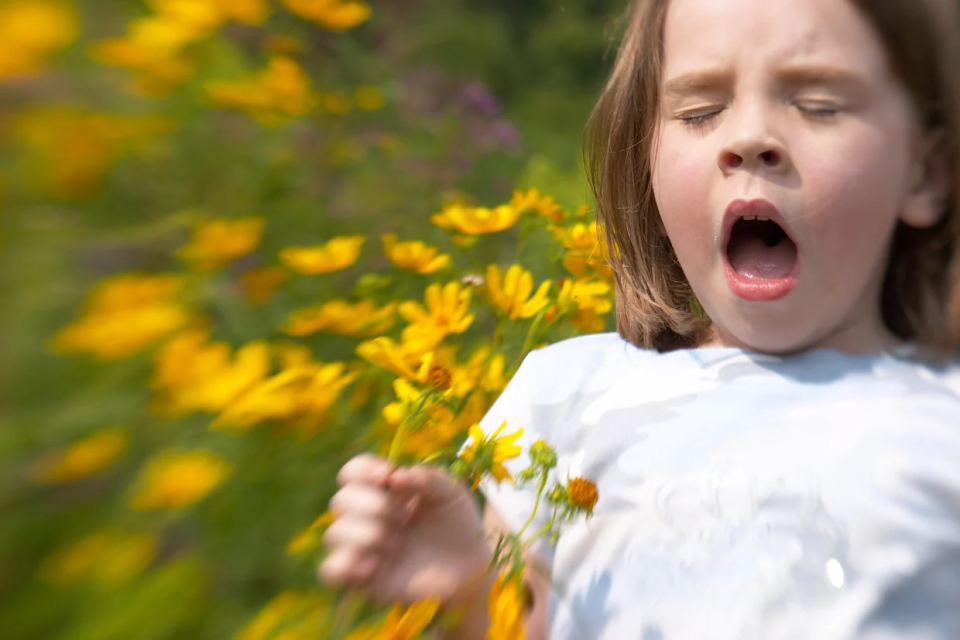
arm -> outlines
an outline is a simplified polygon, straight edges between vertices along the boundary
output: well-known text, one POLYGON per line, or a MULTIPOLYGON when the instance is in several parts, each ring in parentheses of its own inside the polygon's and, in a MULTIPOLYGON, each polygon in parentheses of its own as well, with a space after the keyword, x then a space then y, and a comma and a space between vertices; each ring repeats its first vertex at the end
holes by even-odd
MULTIPOLYGON (((463 601, 463 616, 457 628, 438 632, 433 636, 433 640, 485 640, 488 624, 488 595, 496 578, 493 573, 488 573, 463 601)), ((547 640, 547 611, 549 602, 550 584, 549 574, 545 564, 536 556, 531 554, 526 556, 527 568, 524 582, 532 597, 532 602, 527 611, 525 625, 526 637, 530 640, 547 640)), ((495 541, 501 533, 510 533, 510 527, 492 505, 487 504, 484 514, 484 527, 490 540, 495 541)))

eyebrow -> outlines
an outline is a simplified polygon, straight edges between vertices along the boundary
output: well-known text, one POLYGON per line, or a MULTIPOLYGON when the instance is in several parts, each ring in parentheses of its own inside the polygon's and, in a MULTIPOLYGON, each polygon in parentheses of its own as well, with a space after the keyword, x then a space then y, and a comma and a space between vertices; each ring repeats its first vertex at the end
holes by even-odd
MULTIPOLYGON (((797 65, 782 67, 776 71, 776 78, 780 84, 793 87, 816 84, 835 85, 848 85, 860 88, 865 87, 867 83, 862 76, 851 70, 842 67, 827 65, 797 65)), ((664 83, 663 94, 665 98, 689 95, 693 93, 715 91, 729 85, 733 78, 732 73, 724 69, 716 68, 684 73, 673 78, 664 83)))

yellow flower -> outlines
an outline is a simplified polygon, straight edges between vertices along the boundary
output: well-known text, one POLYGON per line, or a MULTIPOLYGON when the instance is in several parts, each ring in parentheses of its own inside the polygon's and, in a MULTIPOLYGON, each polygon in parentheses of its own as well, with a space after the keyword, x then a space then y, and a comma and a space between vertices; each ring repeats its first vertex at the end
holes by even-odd
POLYGON ((269 15, 271 9, 268 0, 216 0, 217 7, 224 17, 231 19, 244 24, 253 25, 260 25, 264 23, 269 15))
POLYGON ((612 289, 610 283, 599 281, 565 279, 557 299, 557 305, 550 310, 547 320, 552 321, 559 315, 566 315, 570 323, 585 332, 592 333, 603 331, 605 327, 605 320, 600 316, 612 310, 613 304, 612 300, 608 297, 612 289))
POLYGON ((56 484, 76 481, 93 475, 109 466, 125 451, 127 444, 127 434, 123 428, 111 428, 93 434, 75 443, 58 455, 43 462, 37 469, 37 479, 43 483, 56 484))
POLYGON ((547 218, 557 222, 562 221, 563 217, 561 206, 556 202, 552 196, 542 195, 538 189, 532 189, 527 192, 519 190, 515 190, 510 205, 511 206, 521 211, 533 211, 537 216, 547 218))
POLYGON ((432 599, 415 603, 407 608, 397 604, 392 607, 382 625, 365 625, 349 634, 345 640, 417 640, 433 620, 439 609, 439 602, 432 599))
POLYGON ((533 278, 530 272, 515 264, 510 267, 504 276, 497 265, 488 266, 486 283, 490 300, 493 305, 503 312, 512 320, 520 318, 529 318, 535 315, 548 304, 547 294, 552 281, 544 281, 533 296, 533 278))
POLYGON ((219 486, 230 475, 230 467, 225 461, 205 451, 181 452, 167 451, 155 455, 147 462, 141 471, 138 490, 131 500, 131 506, 137 510, 172 510, 185 508, 199 501, 219 486))
POLYGON ((137 74, 137 89, 150 95, 163 93, 170 87, 190 76, 193 67, 182 55, 183 50, 192 43, 206 36, 219 25, 219 14, 193 15, 191 20, 184 20, 185 14, 171 11, 166 14, 152 15, 135 20, 129 25, 127 35, 98 42, 90 48, 90 55, 101 64, 127 69, 137 74))
POLYGON ((153 382, 154 387, 163 393, 165 406, 172 414, 185 414, 195 411, 217 413, 236 402, 245 393, 265 379, 269 371, 269 348, 263 341, 247 344, 232 355, 230 345, 222 343, 209 343, 205 332, 201 330, 191 330, 182 333, 165 345, 157 354, 153 382))
POLYGON ((503 231, 515 225, 520 215, 520 210, 508 205, 502 205, 493 209, 468 207, 461 204, 452 204, 444 208, 442 212, 435 214, 431 217, 431 222, 442 229, 455 231, 467 235, 491 234, 503 231))
POLYGON ((262 218, 254 217, 233 219, 215 219, 202 223, 195 228, 191 242, 180 249, 178 253, 181 258, 191 263, 199 270, 206 271, 217 269, 234 259, 252 252, 260 243, 262 237, 264 222, 262 218))
POLYGON ((517 457, 521 452, 521 448, 514 443, 523 433, 523 428, 508 436, 499 436, 508 423, 505 421, 488 437, 478 425, 470 426, 469 435, 472 440, 471 444, 462 451, 459 458, 468 465, 473 483, 473 489, 477 488, 484 474, 491 473, 498 483, 507 480, 512 481, 512 477, 507 469, 503 466, 503 462, 517 457))
POLYGON ((329 525, 333 523, 336 518, 335 512, 328 510, 319 517, 309 526, 296 534, 288 543, 286 550, 287 554, 293 556, 300 555, 307 552, 312 551, 320 544, 323 533, 329 525))
POLYGON ((453 281, 442 287, 436 283, 429 285, 425 292, 425 306, 415 301, 408 301, 401 304, 398 309, 401 316, 411 324, 404 332, 406 337, 413 341, 438 344, 446 335, 464 333, 474 321, 474 314, 469 313, 471 292, 470 287, 463 287, 459 282, 453 281))
POLYGON ((280 0, 290 12, 315 22, 324 28, 331 31, 344 31, 352 29, 367 20, 371 14, 370 6, 358 0, 280 0))
POLYGON ((268 302, 275 292, 288 278, 288 272, 277 266, 264 266, 244 272, 239 279, 241 288, 246 298, 255 305, 260 305, 268 302))
POLYGON ((64 48, 74 41, 78 32, 76 16, 67 3, 41 0, 9 0, 0 7, 0 41, 3 45, 0 49, 0 82, 8 78, 31 75, 42 71, 45 60, 51 53, 64 48))
POLYGON ((440 254, 438 248, 429 246, 422 242, 418 241, 397 242, 397 234, 384 234, 382 237, 385 255, 398 267, 414 271, 420 274, 428 274, 433 273, 449 266, 451 259, 450 254, 440 254))
POLYGON ((306 362, 298 364, 293 364, 249 390, 228 406, 213 424, 214 428, 227 427, 245 429, 268 420, 288 420, 296 418, 302 420, 301 436, 309 436, 313 434, 344 388, 353 382, 358 376, 358 372, 348 372, 343 362, 328 363, 306 362))
POLYGON ((404 340, 398 343, 387 337, 379 337, 372 340, 361 343, 356 350, 357 355, 374 365, 385 368, 401 376, 411 380, 416 379, 417 375, 416 369, 424 356, 436 347, 434 341, 418 340, 404 340))
POLYGON ((13 121, 12 131, 17 141, 29 149, 28 157, 32 164, 36 162, 38 189, 52 191, 57 197, 74 198, 88 195, 100 185, 114 161, 123 155, 137 153, 149 148, 162 134, 171 128, 171 122, 152 117, 119 116, 114 114, 93 112, 73 107, 44 107, 21 112, 13 121))
POLYGON ((310 78, 295 60, 287 56, 273 55, 270 60, 266 69, 251 78, 234 82, 218 81, 211 81, 206 84, 206 92, 217 104, 223 107, 243 110, 267 125, 279 124, 289 119, 307 115, 317 103, 318 98, 312 88, 310 78))
POLYGON ((337 237, 332 239, 324 245, 308 247, 292 247, 284 249, 280 252, 280 259, 287 267, 296 272, 307 275, 326 274, 346 269, 356 263, 365 240, 365 236, 351 236, 349 237, 337 237))
POLYGON ((182 327, 189 319, 189 312, 177 297, 184 283, 180 277, 125 274, 101 282, 89 295, 83 315, 72 324, 64 328, 53 338, 51 346, 55 351, 65 353, 88 352, 106 361, 131 356, 143 348, 182 327))
POLYGON ((607 260, 607 250, 606 245, 599 233, 596 221, 587 224, 577 223, 566 228, 558 228, 554 229, 555 236, 568 251, 562 262, 565 269, 576 277, 584 277, 591 271, 609 280, 613 276, 607 260))
POLYGON ((59 550, 45 560, 40 567, 40 579, 47 584, 60 587, 70 586, 89 576, 109 585, 117 585, 127 582, 148 567, 157 555, 157 543, 152 536, 126 533, 122 531, 107 529, 89 535, 69 546, 59 550))
POLYGON ((319 637, 317 632, 322 629, 330 610, 330 600, 326 595, 306 592, 289 590, 281 593, 275 597, 245 626, 234 636, 233 640, 305 640, 319 637))
POLYGON ((294 312, 289 318, 284 326, 283 331, 291 336, 303 336, 322 331, 356 337, 378 335, 383 333, 393 325, 396 306, 394 302, 379 309, 372 300, 364 300, 353 305, 343 300, 333 300, 319 307, 311 307, 294 312))
POLYGON ((374 111, 382 108, 385 101, 383 94, 378 87, 366 85, 357 88, 354 92, 354 97, 356 105, 361 109, 367 111, 374 111))
POLYGON ((508 574, 501 575, 495 583, 489 595, 489 615, 490 625, 487 635, 488 640, 524 640, 525 636, 523 621, 527 601, 523 589, 522 573, 518 575, 508 574))

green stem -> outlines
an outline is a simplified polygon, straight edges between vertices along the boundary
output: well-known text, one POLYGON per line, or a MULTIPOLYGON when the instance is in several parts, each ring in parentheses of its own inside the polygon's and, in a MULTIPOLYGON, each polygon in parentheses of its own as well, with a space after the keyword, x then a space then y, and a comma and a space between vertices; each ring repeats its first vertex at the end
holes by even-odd
POLYGON ((429 394, 425 392, 419 398, 414 409, 404 416, 399 425, 392 441, 388 456, 389 461, 395 465, 399 463, 403 444, 409 431, 408 426, 412 417, 418 416, 424 409, 429 394))
POLYGON ((548 471, 544 470, 541 474, 540 481, 538 485, 535 502, 531 515, 517 534, 518 540, 534 520, 537 514, 542 494, 546 486, 548 471))
POLYGON ((498 319, 494 334, 493 341, 493 345, 495 348, 500 346, 503 340, 503 336, 506 318, 501 315, 498 319))
POLYGON ((512 371, 518 368, 532 347, 536 333, 549 308, 549 305, 543 308, 535 317, 528 332, 520 353, 510 370, 512 371))
POLYGON ((554 517, 533 535, 528 540, 521 542, 521 551, 527 549, 534 542, 551 530, 556 525, 556 513, 554 517))

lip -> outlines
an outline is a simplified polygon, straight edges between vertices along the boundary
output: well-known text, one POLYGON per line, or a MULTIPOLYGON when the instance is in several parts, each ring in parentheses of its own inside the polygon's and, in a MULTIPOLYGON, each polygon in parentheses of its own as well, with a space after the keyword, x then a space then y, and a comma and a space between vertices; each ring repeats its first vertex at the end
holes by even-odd
POLYGON ((799 247, 779 210, 770 202, 764 199, 739 199, 729 203, 723 218, 723 237, 722 254, 724 266, 724 272, 728 285, 733 293, 747 302, 771 302, 781 299, 794 290, 798 283, 801 266, 801 258, 799 247), (737 221, 743 216, 758 216, 767 218, 779 225, 787 236, 797 247, 797 257, 791 272, 783 278, 764 280, 754 280, 746 278, 733 269, 729 261, 727 252, 733 228, 737 221))

